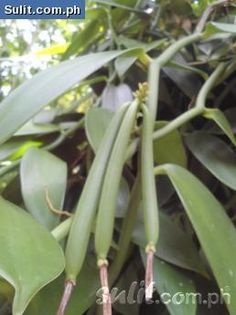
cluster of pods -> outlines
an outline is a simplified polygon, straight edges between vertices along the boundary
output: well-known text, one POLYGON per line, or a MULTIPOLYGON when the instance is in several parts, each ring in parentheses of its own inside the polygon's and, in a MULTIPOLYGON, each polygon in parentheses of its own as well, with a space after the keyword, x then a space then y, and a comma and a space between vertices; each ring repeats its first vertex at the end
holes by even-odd
POLYGON ((140 155, 140 173, 142 192, 142 197, 146 238, 146 250, 147 258, 145 283, 146 281, 146 300, 152 297, 153 270, 153 256, 155 252, 158 238, 158 209, 156 195, 155 181, 153 171, 153 142, 152 138, 153 128, 153 118, 148 108, 145 103, 147 96, 147 83, 139 84, 139 89, 135 94, 134 100, 121 106, 114 115, 107 129, 92 165, 78 203, 71 227, 66 247, 65 255, 66 259, 66 277, 64 293, 56 315, 63 315, 64 313, 77 278, 84 262, 89 242, 91 230, 96 216, 95 237, 95 246, 97 258, 97 263, 100 274, 101 287, 103 288, 103 314, 108 315, 112 314, 112 306, 109 292, 108 267, 109 266, 108 255, 112 242, 115 218, 115 212, 118 192, 124 166, 126 162, 126 153, 137 122, 137 117, 142 115, 140 155))

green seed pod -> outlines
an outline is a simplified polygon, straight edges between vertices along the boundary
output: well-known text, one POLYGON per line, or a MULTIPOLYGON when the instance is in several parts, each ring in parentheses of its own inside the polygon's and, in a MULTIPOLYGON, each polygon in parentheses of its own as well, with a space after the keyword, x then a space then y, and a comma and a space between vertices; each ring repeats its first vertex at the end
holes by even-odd
POLYGON ((153 126, 153 120, 148 109, 143 103, 142 107, 143 115, 143 122, 141 142, 141 174, 142 190, 142 194, 144 217, 144 222, 147 244, 146 248, 147 258, 146 266, 145 283, 145 296, 147 301, 151 299, 153 294, 153 261, 159 234, 158 206, 156 196, 155 179, 153 171, 154 167, 153 154, 153 142, 152 138, 153 126))
POLYGON ((139 102, 136 100, 131 103, 125 115, 115 142, 109 161, 105 175, 104 181, 101 194, 95 232, 95 246, 98 258, 99 263, 106 260, 107 255, 112 241, 116 203, 117 196, 123 168, 125 162, 126 152, 130 138, 131 133, 133 129, 136 117, 139 102))
POLYGON ((128 108, 128 104, 124 104, 115 114, 106 132, 102 142, 99 148, 91 168, 81 195, 78 203, 71 227, 65 252, 66 264, 66 279, 75 283, 77 275, 80 271, 84 261, 88 245, 92 225, 95 215, 103 181, 105 172, 111 151, 119 130, 121 123, 128 108))
POLYGON ((141 145, 141 171, 142 191, 142 195, 144 216, 145 234, 146 232, 147 245, 149 249, 155 251, 156 244, 158 239, 159 231, 158 208, 156 194, 155 182, 155 178, 153 172, 154 165, 153 156, 153 146, 152 133, 153 131, 152 118, 148 109, 145 105, 142 105, 143 117, 143 123, 141 145))

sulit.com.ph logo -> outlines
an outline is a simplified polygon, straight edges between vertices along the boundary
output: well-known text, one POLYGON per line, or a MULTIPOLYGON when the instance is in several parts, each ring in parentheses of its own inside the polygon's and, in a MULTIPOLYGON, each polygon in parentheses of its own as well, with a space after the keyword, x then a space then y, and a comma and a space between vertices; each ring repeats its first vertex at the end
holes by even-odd
MULTIPOLYGON (((156 296, 159 298, 153 298, 145 303, 152 304, 163 304, 168 305, 172 304, 177 306, 180 305, 204 305, 209 309, 216 305, 230 304, 231 300, 230 287, 226 286, 227 287, 221 288, 219 292, 209 292, 203 295, 202 293, 198 292, 186 292, 182 291, 174 292, 163 292, 159 294, 154 294, 154 297, 156 296)), ((135 281, 131 283, 131 284, 128 290, 121 290, 117 287, 113 287, 110 292, 111 303, 122 304, 124 305, 127 304, 131 305, 136 304, 142 304, 145 300, 145 285, 144 281, 139 282, 135 281)), ((107 288, 100 288, 96 293, 97 298, 96 303, 100 305, 103 304, 103 298, 104 294, 107 290, 107 288)), ((155 283, 153 283, 154 291, 158 292, 155 283)))

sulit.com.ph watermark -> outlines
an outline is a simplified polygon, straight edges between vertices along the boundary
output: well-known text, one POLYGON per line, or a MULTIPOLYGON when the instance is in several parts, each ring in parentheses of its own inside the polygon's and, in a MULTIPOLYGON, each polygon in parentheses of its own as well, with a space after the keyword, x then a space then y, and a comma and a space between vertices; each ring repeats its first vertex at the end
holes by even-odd
MULTIPOLYGON (((193 304, 200 305, 204 305, 210 309, 215 305, 224 304, 230 304, 231 300, 230 287, 226 286, 227 287, 221 288, 219 292, 209 292, 203 295, 202 293, 198 292, 185 292, 181 291, 175 292, 163 292, 158 295, 158 298, 150 300, 145 303, 152 304, 159 304, 161 303, 167 305, 171 304, 176 305, 189 305, 193 304)), ((139 282, 133 281, 128 290, 124 290, 120 291, 117 287, 113 287, 110 292, 111 303, 126 304, 132 305, 133 304, 142 304, 145 299, 145 288, 144 281, 139 282)), ((103 298, 107 291, 107 288, 104 287, 99 289, 96 294, 97 298, 96 303, 100 305, 103 304, 103 298)), ((154 286, 156 292, 157 290, 154 282, 154 286)))

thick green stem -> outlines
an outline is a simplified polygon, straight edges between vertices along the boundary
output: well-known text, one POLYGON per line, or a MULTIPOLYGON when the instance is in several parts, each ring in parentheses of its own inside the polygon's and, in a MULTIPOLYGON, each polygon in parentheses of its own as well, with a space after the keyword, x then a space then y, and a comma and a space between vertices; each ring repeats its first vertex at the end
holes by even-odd
POLYGON ((203 109, 201 108, 195 108, 197 107, 193 108, 179 116, 164 127, 158 130, 153 133, 153 140, 155 140, 159 139, 163 137, 174 130, 175 130, 202 113, 203 109))
POLYGON ((56 239, 59 242, 68 235, 72 223, 73 217, 70 217, 64 221, 51 231, 51 233, 56 239))
POLYGON ((153 118, 153 123, 155 122, 156 114, 157 114, 158 102, 158 93, 159 81, 160 71, 161 67, 165 66, 174 56, 178 51, 189 44, 190 44, 202 38, 203 35, 200 33, 196 33, 198 34, 193 34, 183 38, 179 40, 166 49, 158 58, 154 60, 150 63, 149 72, 149 76, 148 80, 149 84, 149 92, 148 107, 150 108, 151 114, 153 118))
POLYGON ((206 105, 206 101, 209 94, 209 93, 216 84, 219 77, 224 71, 226 67, 226 64, 224 63, 220 63, 205 83, 199 92, 197 98, 195 107, 198 108, 203 109, 206 105))
POLYGON ((64 142, 68 136, 69 136, 75 132, 78 129, 84 126, 85 118, 84 120, 84 117, 78 121, 74 126, 63 132, 61 134, 54 142, 42 148, 45 150, 47 150, 49 151, 54 149, 64 142))
POLYGON ((156 60, 155 60, 150 63, 148 75, 149 91, 148 102, 148 106, 152 117, 153 127, 154 125, 157 113, 158 106, 159 88, 160 71, 161 69, 159 62, 156 60))

